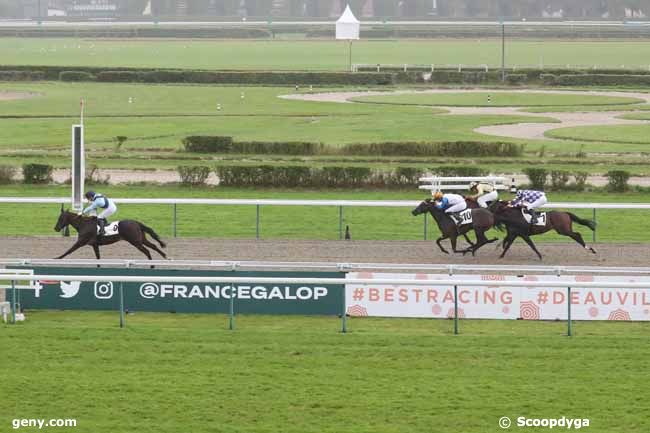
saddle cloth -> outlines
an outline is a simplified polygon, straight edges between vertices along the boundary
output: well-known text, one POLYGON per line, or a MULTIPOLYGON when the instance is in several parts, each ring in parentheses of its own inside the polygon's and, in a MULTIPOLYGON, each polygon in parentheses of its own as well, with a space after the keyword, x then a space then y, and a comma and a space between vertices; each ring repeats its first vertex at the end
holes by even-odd
POLYGON ((455 218, 451 217, 457 224, 462 226, 463 225, 470 224, 473 222, 472 217, 472 211, 471 209, 467 209, 459 213, 460 219, 460 223, 457 222, 455 218))
MULTIPOLYGON (((118 221, 105 225, 105 232, 104 236, 111 236, 119 234, 119 228, 118 230, 119 221, 118 221)), ((99 225, 97 225, 97 234, 99 234, 99 225)))
MULTIPOLYGON (((539 212, 541 213, 537 213, 537 221, 536 226, 545 226, 546 224, 546 212, 539 212)), ((531 220, 531 216, 524 207, 523 209, 522 207, 521 211, 524 218, 526 222, 530 224, 531 220)))

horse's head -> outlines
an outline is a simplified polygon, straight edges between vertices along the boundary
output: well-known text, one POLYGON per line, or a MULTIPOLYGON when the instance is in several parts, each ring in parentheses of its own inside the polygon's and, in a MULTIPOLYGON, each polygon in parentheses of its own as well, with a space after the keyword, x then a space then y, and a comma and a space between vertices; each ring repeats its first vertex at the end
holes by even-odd
POLYGON ((428 198, 420 203, 416 208, 412 210, 412 215, 415 216, 428 212, 433 208, 434 208, 432 201, 428 198))
POLYGON ((508 203, 507 201, 497 200, 490 205, 489 210, 493 212, 494 213, 501 213, 508 209, 508 203))
POLYGON ((61 209, 61 212, 54 228, 54 230, 58 232, 65 228, 65 227, 69 225, 76 216, 77 215, 67 210, 61 209))
POLYGON ((66 216, 67 211, 65 211, 62 207, 59 217, 55 226, 54 227, 55 232, 59 232, 68 224, 66 216))

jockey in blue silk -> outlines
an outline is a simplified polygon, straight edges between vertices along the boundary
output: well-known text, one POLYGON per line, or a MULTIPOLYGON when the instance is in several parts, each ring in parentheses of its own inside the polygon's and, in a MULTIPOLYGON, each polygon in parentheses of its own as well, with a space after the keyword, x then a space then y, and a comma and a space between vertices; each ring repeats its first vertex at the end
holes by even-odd
POLYGON ((85 195, 86 199, 92 203, 83 210, 82 214, 86 214, 94 211, 98 213, 99 236, 105 235, 105 227, 107 223, 107 218, 116 212, 117 208, 114 202, 103 195, 96 193, 93 191, 88 191, 85 195))
POLYGON ((547 203, 547 197, 543 191, 529 190, 517 190, 515 198, 509 204, 510 207, 515 207, 519 206, 527 209, 531 216, 531 224, 537 223, 537 216, 535 209, 540 207, 547 203))
POLYGON ((451 193, 444 194, 440 191, 433 192, 434 203, 435 207, 447 213, 457 225, 461 222, 461 219, 459 213, 463 211, 468 207, 463 196, 451 193))

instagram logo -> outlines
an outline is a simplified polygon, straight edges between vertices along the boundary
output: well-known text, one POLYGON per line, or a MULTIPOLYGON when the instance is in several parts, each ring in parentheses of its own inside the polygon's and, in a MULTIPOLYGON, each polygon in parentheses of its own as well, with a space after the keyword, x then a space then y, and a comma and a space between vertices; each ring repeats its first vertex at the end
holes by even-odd
POLYGON ((113 297, 113 282, 95 282, 94 287, 94 294, 97 299, 109 299, 113 297))

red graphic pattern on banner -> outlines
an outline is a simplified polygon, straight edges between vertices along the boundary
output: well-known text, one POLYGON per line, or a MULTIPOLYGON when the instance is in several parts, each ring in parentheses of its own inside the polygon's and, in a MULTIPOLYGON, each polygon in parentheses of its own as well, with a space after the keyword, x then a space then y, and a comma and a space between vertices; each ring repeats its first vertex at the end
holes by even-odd
MULTIPOLYGON (((464 310, 462 308, 458 308, 458 318, 466 318, 464 310)), ((454 308, 450 308, 447 314, 447 317, 450 318, 454 318, 454 308)))
POLYGON ((629 312, 626 311, 621 309, 616 309, 609 314, 608 320, 616 320, 627 321, 631 320, 629 312))
POLYGON ((348 315, 353 316, 368 316, 368 313, 366 308, 358 304, 348 307, 347 312, 348 315))
POLYGON ((520 317, 525 320, 540 320, 540 313, 539 306, 532 301, 522 301, 520 304, 520 317))

